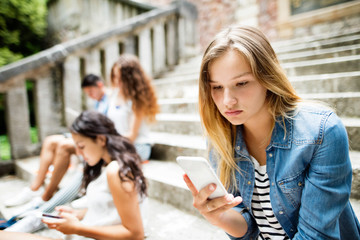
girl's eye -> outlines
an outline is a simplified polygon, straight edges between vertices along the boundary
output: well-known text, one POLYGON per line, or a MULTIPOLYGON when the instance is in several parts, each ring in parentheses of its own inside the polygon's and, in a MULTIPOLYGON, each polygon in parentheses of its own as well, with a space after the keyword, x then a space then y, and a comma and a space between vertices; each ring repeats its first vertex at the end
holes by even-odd
POLYGON ((213 91, 214 90, 219 90, 223 88, 220 86, 212 86, 213 91))
POLYGON ((78 146, 78 148, 82 150, 83 148, 84 150, 84 146, 78 146))
POLYGON ((249 82, 245 81, 244 82, 240 82, 235 85, 237 86, 241 86, 239 87, 244 86, 249 82))

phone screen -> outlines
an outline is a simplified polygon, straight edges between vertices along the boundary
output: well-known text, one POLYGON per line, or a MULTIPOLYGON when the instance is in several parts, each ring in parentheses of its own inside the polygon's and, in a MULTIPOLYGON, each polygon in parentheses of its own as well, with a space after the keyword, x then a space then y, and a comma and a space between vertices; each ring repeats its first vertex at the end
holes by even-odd
POLYGON ((189 157, 179 156, 176 160, 188 176, 194 185, 197 190, 199 191, 203 188, 212 183, 216 184, 216 190, 208 198, 211 199, 223 196, 227 194, 226 190, 220 181, 212 168, 206 159, 201 157, 189 157))
POLYGON ((62 217, 58 215, 55 215, 47 213, 42 213, 42 217, 45 218, 52 218, 61 219, 62 217))

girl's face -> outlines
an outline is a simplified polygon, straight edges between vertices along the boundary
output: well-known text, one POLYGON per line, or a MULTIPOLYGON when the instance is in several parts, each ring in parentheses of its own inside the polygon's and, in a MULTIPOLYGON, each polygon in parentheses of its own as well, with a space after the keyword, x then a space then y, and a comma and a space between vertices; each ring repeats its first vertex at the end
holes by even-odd
POLYGON ((242 55, 232 50, 231 50, 212 62, 209 67, 211 95, 214 102, 220 112, 228 121, 234 125, 238 125, 250 123, 250 121, 256 121, 262 114, 267 113, 266 100, 265 102, 267 89, 261 85, 252 73, 250 66, 242 55))
POLYGON ((121 83, 121 77, 119 69, 119 67, 115 67, 112 69, 113 73, 112 71, 114 78, 113 83, 114 87, 120 87, 121 83))
POLYGON ((97 164, 102 158, 106 161, 106 157, 105 156, 106 150, 105 145, 106 141, 104 140, 105 136, 99 136, 94 140, 92 139, 79 134, 72 133, 72 136, 77 148, 79 154, 81 154, 84 158, 84 160, 89 164, 87 165, 93 166, 97 164))

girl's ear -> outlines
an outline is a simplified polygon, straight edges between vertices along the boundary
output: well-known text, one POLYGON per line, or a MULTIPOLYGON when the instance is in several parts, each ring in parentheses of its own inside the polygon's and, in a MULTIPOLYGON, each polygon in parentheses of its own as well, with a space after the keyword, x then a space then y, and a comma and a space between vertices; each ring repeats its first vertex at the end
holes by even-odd
POLYGON ((98 143, 102 146, 105 146, 106 144, 106 136, 102 135, 98 135, 96 139, 97 143, 98 143))

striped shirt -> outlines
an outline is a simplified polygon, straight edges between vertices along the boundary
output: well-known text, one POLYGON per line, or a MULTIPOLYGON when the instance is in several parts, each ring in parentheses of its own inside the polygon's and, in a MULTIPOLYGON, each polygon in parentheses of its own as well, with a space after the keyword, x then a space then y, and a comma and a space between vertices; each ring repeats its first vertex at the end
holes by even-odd
POLYGON ((255 158, 252 158, 254 164, 255 170, 255 183, 252 201, 251 205, 252 207, 252 212, 256 222, 260 231, 259 239, 269 239, 280 240, 289 239, 285 232, 279 223, 273 211, 270 201, 270 194, 269 196, 270 188, 269 179, 266 170, 266 165, 260 166, 258 162, 255 158))

